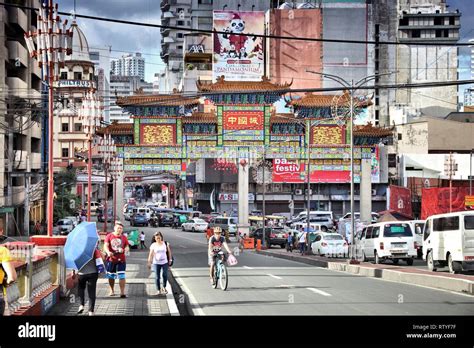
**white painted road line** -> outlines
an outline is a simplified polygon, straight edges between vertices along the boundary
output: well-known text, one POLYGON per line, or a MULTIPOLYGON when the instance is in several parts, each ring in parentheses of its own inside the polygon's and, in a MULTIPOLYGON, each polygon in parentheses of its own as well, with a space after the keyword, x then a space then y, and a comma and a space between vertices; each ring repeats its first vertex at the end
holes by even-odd
POLYGON ((332 296, 332 295, 321 290, 314 288, 305 288, 315 293, 317 293, 324 296, 332 296))
POLYGON ((182 248, 188 248, 186 246, 182 245, 179 246, 182 248))
POLYGON ((247 266, 243 266, 243 268, 248 269, 254 269, 254 268, 247 266))
POLYGON ((277 279, 281 280, 282 278, 281 277, 270 274, 266 274, 269 276, 275 279, 277 279))

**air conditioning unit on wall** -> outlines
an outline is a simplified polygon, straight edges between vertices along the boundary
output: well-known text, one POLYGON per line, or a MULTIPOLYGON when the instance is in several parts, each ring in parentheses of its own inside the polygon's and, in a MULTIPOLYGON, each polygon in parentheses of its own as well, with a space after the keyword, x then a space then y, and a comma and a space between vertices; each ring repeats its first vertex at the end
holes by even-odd
POLYGON ((303 193, 304 192, 300 189, 296 189, 295 192, 296 195, 302 195, 303 193))

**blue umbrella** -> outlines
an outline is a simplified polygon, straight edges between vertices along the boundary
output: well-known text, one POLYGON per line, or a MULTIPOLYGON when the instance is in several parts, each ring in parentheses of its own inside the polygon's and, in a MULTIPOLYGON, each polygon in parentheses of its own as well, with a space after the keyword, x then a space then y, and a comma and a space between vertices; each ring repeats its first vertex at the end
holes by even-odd
MULTIPOLYGON (((310 227, 309 232, 315 232, 315 230, 314 229, 310 227)), ((304 232, 308 232, 308 228, 306 226, 304 229, 304 232)))
POLYGON ((79 270, 83 268, 93 257, 99 238, 97 231, 95 222, 82 222, 68 234, 64 250, 66 264, 66 268, 79 270))

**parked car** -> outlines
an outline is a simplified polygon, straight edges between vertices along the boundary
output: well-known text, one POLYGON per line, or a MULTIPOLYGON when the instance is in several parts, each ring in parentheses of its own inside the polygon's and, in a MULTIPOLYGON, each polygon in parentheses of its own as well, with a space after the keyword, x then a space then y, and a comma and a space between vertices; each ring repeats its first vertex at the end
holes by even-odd
POLYGON ((363 229, 358 240, 356 241, 358 249, 361 253, 364 262, 372 258, 376 264, 390 258, 396 265, 400 260, 404 260, 408 265, 412 265, 414 260, 417 256, 417 252, 415 246, 415 239, 410 224, 406 222, 391 221, 373 224, 369 225, 363 229))
MULTIPOLYGON (((278 245, 282 248, 285 248, 287 242, 288 234, 286 229, 279 227, 271 228, 267 227, 265 230, 265 242, 266 246, 270 248, 273 245, 278 245)), ((253 238, 262 240, 263 234, 263 228, 258 228, 254 231, 250 232, 250 237, 253 238)))
MULTIPOLYGON (((380 217, 378 213, 372 212, 371 215, 371 223, 375 223, 377 222, 379 217, 380 217)), ((342 222, 343 220, 347 221, 351 219, 351 213, 349 212, 339 219, 339 222, 342 222)), ((356 220, 360 220, 360 213, 358 212, 355 213, 355 218, 356 220)))
POLYGON ((313 254, 324 256, 337 256, 348 257, 348 245, 344 238, 340 234, 336 233, 317 233, 314 241, 311 245, 311 247, 313 254))
MULTIPOLYGON (((310 211, 309 213, 310 219, 314 221, 312 222, 317 222, 321 224, 322 227, 326 227, 328 231, 329 230, 334 228, 333 214, 332 211, 310 211)), ((290 224, 290 227, 292 223, 306 221, 307 215, 308 215, 306 211, 303 211, 297 215, 295 219, 294 218, 290 224)))
MULTIPOLYGON (((310 231, 317 232, 321 231, 322 232, 326 232, 328 231, 327 224, 327 220, 317 219, 310 219, 310 231)), ((305 220, 301 220, 303 221, 292 224, 291 228, 300 231, 302 227, 303 229, 307 229, 307 221, 305 220)))
MULTIPOLYGON (((103 205, 95 201, 91 201, 90 204, 91 209, 91 213, 96 213, 97 209, 103 209, 103 205)), ((85 207, 86 211, 89 204, 90 203, 86 203, 85 207)))
POLYGON ((74 229, 80 222, 81 221, 76 218, 78 217, 73 216, 67 216, 63 218, 65 219, 69 219, 73 221, 74 229))
POLYGON ((165 202, 159 202, 155 205, 159 208, 168 208, 168 204, 165 202))
POLYGON ((148 226, 149 224, 149 220, 145 214, 143 213, 136 213, 132 215, 130 219, 130 226, 136 226, 140 225, 141 226, 148 226))
POLYGON ((210 223, 210 227, 216 227, 216 226, 220 227, 224 231, 222 232, 228 231, 229 235, 234 236, 236 236, 237 232, 237 218, 233 217, 224 217, 220 216, 215 218, 213 222, 210 223))
POLYGON ((427 260, 428 268, 432 271, 436 271, 438 267, 448 267, 450 273, 457 273, 467 270, 474 270, 474 212, 470 211, 452 213, 429 216, 424 227, 423 238, 423 260, 427 260))
POLYGON ((126 221, 130 221, 131 216, 133 212, 134 207, 128 207, 124 213, 124 218, 126 221))
MULTIPOLYGON (((99 209, 97 212, 97 218, 98 222, 105 222, 105 216, 104 211, 103 209, 99 209)), ((107 209, 107 222, 111 222, 115 221, 115 219, 113 215, 113 210, 111 209, 107 209)))
POLYGON ((63 219, 58 220, 57 225, 59 234, 62 235, 67 235, 75 228, 73 220, 66 218, 65 218, 63 219))
POLYGON ((423 231, 425 223, 425 220, 414 220, 410 221, 405 222, 410 223, 415 239, 415 246, 417 250, 417 254, 418 258, 421 258, 423 253, 422 251, 423 243, 423 231))
POLYGON ((203 220, 203 219, 198 218, 194 218, 182 224, 182 230, 185 231, 193 231, 191 232, 200 231, 205 231, 208 227, 208 223, 203 220))
POLYGON ((153 211, 151 208, 147 207, 134 207, 132 211, 132 215, 137 214, 141 214, 145 215, 148 220, 151 218, 151 214, 153 211))

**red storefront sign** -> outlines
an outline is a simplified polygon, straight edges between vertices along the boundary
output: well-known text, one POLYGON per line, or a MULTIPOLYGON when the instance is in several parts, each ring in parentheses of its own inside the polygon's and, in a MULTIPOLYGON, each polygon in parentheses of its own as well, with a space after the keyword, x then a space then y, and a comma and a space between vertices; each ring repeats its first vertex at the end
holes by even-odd
POLYGON ((245 111, 241 112, 231 111, 228 112, 224 111, 223 114, 223 128, 227 130, 259 130, 263 129, 264 119, 263 112, 257 111, 245 111))
MULTIPOLYGON (((306 168, 304 163, 299 164, 293 161, 289 161, 285 159, 274 159, 272 178, 275 183, 306 183, 306 168)), ((345 183, 350 182, 350 171, 315 170, 310 173, 310 181, 313 183, 345 183)))
POLYGON ((404 214, 412 217, 412 208, 411 193, 410 189, 403 187, 392 185, 389 186, 390 194, 389 205, 388 209, 396 211, 404 214))

